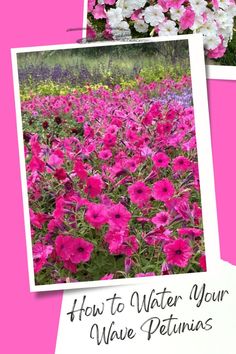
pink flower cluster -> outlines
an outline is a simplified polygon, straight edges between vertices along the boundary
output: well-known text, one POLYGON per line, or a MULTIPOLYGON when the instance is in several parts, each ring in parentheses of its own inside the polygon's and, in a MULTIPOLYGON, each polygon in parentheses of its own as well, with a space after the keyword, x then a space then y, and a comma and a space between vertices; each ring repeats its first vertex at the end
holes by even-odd
POLYGON ((22 103, 27 178, 35 271, 41 277, 51 275, 50 281, 58 282, 69 277, 74 280, 111 279, 121 277, 167 274, 205 269, 201 206, 193 107, 187 107, 174 100, 165 102, 166 92, 173 91, 180 93, 187 87, 191 87, 191 79, 184 76, 178 83, 168 79, 160 83, 139 83, 138 90, 130 89, 122 90, 118 85, 113 90, 102 87, 95 90, 88 87, 87 93, 59 96, 36 97, 22 103))

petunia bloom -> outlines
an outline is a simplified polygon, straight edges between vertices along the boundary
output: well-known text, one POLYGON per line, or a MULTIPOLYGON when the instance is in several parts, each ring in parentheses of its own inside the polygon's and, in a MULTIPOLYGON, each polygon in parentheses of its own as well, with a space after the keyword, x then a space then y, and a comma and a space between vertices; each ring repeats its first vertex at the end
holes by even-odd
POLYGON ((154 182, 152 193, 154 199, 162 201, 165 201, 169 199, 174 195, 175 191, 174 185, 173 184, 169 179, 165 178, 165 179, 160 180, 155 183, 154 182))
POLYGON ((140 207, 144 206, 149 200, 151 196, 151 190, 145 183, 141 181, 138 181, 128 187, 128 191, 130 198, 133 203, 138 205, 140 207))
POLYGON ((180 238, 172 242, 168 243, 165 245, 163 250, 166 255, 167 263, 173 265, 175 265, 181 268, 185 268, 188 264, 191 257, 192 257, 193 251, 189 244, 190 243, 186 240, 180 238))

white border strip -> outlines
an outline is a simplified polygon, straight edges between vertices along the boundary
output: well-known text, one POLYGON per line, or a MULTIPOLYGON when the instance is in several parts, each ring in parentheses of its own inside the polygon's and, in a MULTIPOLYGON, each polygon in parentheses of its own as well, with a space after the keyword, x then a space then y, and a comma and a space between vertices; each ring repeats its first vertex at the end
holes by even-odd
POLYGON ((24 148, 19 85, 17 63, 17 53, 56 50, 91 47, 110 46, 127 44, 172 41, 179 41, 188 40, 191 69, 196 131, 201 189, 201 195, 203 216, 204 232, 204 236, 208 271, 215 271, 220 262, 220 253, 217 218, 214 185, 214 178, 212 157, 210 127, 208 110, 206 80, 204 61, 203 43, 201 35, 197 34, 195 35, 190 35, 148 38, 140 40, 133 40, 130 42, 99 42, 83 44, 43 46, 25 48, 11 49, 13 70, 15 100, 17 119, 17 128, 19 147, 22 189, 23 195, 24 214, 25 224, 30 286, 30 291, 42 291, 55 290, 109 286, 132 284, 149 281, 143 278, 104 280, 63 284, 41 285, 35 285, 33 266, 32 244, 31 237, 26 172, 25 167, 24 148))
MULTIPOLYGON (((209 79, 228 80, 236 80, 236 66, 215 65, 206 65, 207 74, 207 78, 209 79)), ((235 55, 236 57, 236 52, 235 55)))

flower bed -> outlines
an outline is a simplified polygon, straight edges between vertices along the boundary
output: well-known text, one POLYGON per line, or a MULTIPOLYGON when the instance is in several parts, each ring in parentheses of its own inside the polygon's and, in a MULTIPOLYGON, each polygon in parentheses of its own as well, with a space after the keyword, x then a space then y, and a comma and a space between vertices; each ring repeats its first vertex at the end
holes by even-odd
POLYGON ((36 284, 49 284, 70 281, 84 281, 203 271, 205 267, 204 245, 196 142, 191 90, 191 80, 189 76, 184 76, 179 80, 166 79, 161 82, 147 82, 137 77, 136 87, 124 88, 119 85, 110 88, 103 85, 96 88, 87 86, 86 92, 76 92, 65 95, 35 96, 29 100, 22 102, 22 111, 30 214, 34 265, 36 284))

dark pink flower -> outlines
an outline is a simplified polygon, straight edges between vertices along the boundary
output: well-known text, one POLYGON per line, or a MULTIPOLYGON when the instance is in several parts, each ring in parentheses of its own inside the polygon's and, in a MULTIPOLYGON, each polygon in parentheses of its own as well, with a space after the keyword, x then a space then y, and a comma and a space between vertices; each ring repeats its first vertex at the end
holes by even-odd
POLYGON ((106 148, 110 148, 116 145, 116 136, 109 133, 107 133, 104 137, 103 141, 106 148))
POLYGON ((203 271, 206 271, 207 270, 206 263, 206 258, 205 254, 202 254, 199 259, 199 264, 203 271))
POLYGON ((173 184, 169 179, 165 178, 166 179, 159 180, 158 182, 154 183, 153 188, 152 194, 155 200, 165 201, 169 199, 174 195, 175 191, 174 185, 173 184))
POLYGON ((64 261, 68 261, 69 260, 72 253, 73 239, 74 238, 70 236, 58 235, 55 240, 55 247, 57 255, 64 261))
POLYGON ((45 245, 39 242, 37 242, 37 243, 33 245, 33 253, 34 271, 36 273, 38 273, 43 267, 47 262, 47 259, 49 255, 53 252, 53 247, 49 245, 45 245))
POLYGON ((87 182, 86 186, 85 191, 91 198, 94 198, 101 194, 103 187, 104 189, 104 184, 102 179, 99 175, 95 175, 87 178, 87 182))
POLYGON ((144 206, 149 200, 151 196, 151 190, 145 183, 141 181, 138 181, 128 187, 128 191, 130 198, 133 203, 138 205, 140 207, 144 206))
POLYGON ((99 279, 102 280, 110 280, 114 278, 114 274, 110 273, 111 274, 106 274, 101 278, 99 279))
POLYGON ((66 179, 67 178, 67 174, 64 168, 59 168, 55 170, 54 176, 60 181, 62 181, 66 179))
POLYGON ((76 160, 74 164, 74 170, 78 177, 83 181, 87 180, 88 174, 84 166, 84 165, 81 160, 76 160))
POLYGON ((111 227, 118 228, 125 228, 131 218, 131 214, 125 207, 125 206, 120 203, 118 204, 114 204, 108 211, 109 220, 108 221, 111 226, 111 227))
POLYGON ((131 256, 138 251, 139 245, 139 244, 135 235, 127 235, 126 237, 125 235, 124 241, 120 248, 120 252, 125 255, 129 257, 131 256))
POLYGON ((112 152, 108 149, 100 151, 99 155, 98 155, 101 160, 107 160, 112 157, 112 152))
POLYGON ((163 250, 166 255, 168 265, 169 264, 179 266, 179 267, 184 268, 188 265, 190 257, 191 259, 193 252, 193 251, 189 244, 190 243, 186 240, 180 238, 178 239, 173 241, 165 245, 163 250))
POLYGON ((105 234, 104 239, 104 241, 108 243, 109 252, 112 254, 116 254, 115 255, 120 253, 120 247, 122 244, 124 240, 124 231, 110 230, 105 234))
POLYGON ((91 256, 91 254, 94 248, 93 244, 87 241, 82 238, 74 238, 73 240, 72 247, 72 251, 70 258, 71 262, 75 264, 84 263, 90 260, 91 256))
POLYGON ((149 272, 145 273, 138 273, 134 276, 137 277, 146 277, 155 276, 156 275, 155 272, 149 272))
POLYGON ((187 158, 183 156, 180 156, 176 157, 173 161, 173 169, 175 172, 178 171, 185 171, 191 168, 192 164, 192 162, 187 158))
POLYGON ((89 204, 88 208, 85 214, 85 220, 94 227, 98 229, 100 229, 103 225, 107 223, 107 213, 105 210, 104 206, 101 204, 91 204, 93 203, 89 204))
POLYGON ((203 231, 202 229, 187 227, 189 228, 181 228, 177 229, 178 235, 181 236, 187 236, 195 238, 197 237, 201 237, 203 235, 203 231))
POLYGON ((27 169, 28 169, 32 171, 36 171, 41 172, 41 173, 45 171, 45 164, 41 159, 36 156, 33 156, 29 163, 28 162, 27 169))
POLYGON ((165 153, 161 152, 160 152, 156 154, 152 157, 152 159, 154 163, 155 167, 159 168, 163 168, 167 167, 170 161, 170 158, 165 153))

